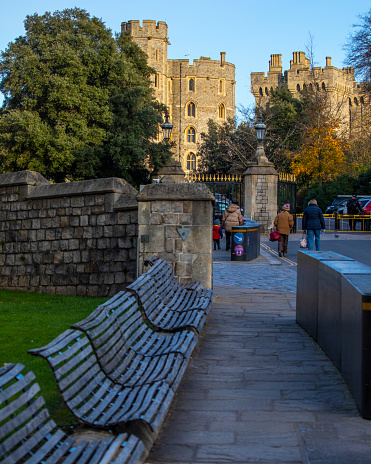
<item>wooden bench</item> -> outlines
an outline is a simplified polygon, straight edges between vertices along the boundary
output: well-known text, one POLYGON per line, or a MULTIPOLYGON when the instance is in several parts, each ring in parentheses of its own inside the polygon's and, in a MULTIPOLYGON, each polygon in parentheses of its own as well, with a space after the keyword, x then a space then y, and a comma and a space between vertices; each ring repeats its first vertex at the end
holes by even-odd
POLYGON ((0 428, 0 459, 3 464, 15 464, 19 463, 36 464, 42 463, 51 464, 61 463, 70 464, 137 464, 145 459, 146 452, 143 443, 135 436, 122 433, 116 437, 112 436, 108 438, 95 440, 91 443, 85 440, 79 442, 72 436, 66 437, 65 433, 59 429, 50 417, 43 398, 40 394, 40 388, 32 371, 23 374, 24 368, 23 364, 8 364, 0 369, 0 411, 1 415, 0 428))
POLYGON ((174 309, 168 304, 164 303, 164 299, 160 295, 158 291, 158 286, 151 273, 147 272, 139 277, 135 282, 127 286, 127 290, 132 291, 137 297, 142 307, 149 322, 159 329, 166 331, 175 331, 187 329, 193 329, 199 333, 202 329, 207 317, 206 311, 202 308, 195 307, 180 308, 174 309))
POLYGON ((102 369, 109 378, 120 385, 133 386, 155 382, 159 380, 167 382, 171 387, 175 391, 182 377, 197 341, 197 337, 194 332, 185 330, 177 333, 162 333, 148 328, 144 321, 134 296, 127 292, 120 292, 98 308, 83 321, 73 324, 72 328, 83 331, 89 338, 102 369))
POLYGON ((152 256, 152 257, 145 259, 144 264, 151 266, 153 274, 155 274, 159 272, 166 275, 168 279, 170 285, 176 288, 181 288, 191 290, 198 290, 202 289, 202 285, 200 281, 193 281, 182 283, 178 283, 174 275, 170 265, 167 261, 163 259, 156 255, 152 256))
POLYGON ((41 348, 29 350, 29 353, 46 359, 52 369, 64 401, 75 417, 84 423, 94 427, 112 429, 116 432, 142 430, 144 435, 157 430, 163 419, 174 395, 174 391, 169 384, 162 380, 150 383, 143 383, 139 385, 127 386, 117 383, 110 379, 101 368, 89 339, 83 331, 69 329, 61 334, 49 344, 41 348))
POLYGON ((155 280, 157 288, 157 292, 163 303, 175 310, 179 310, 192 309, 196 308, 201 309, 207 314, 213 302, 213 291, 210 289, 204 289, 199 281, 180 284, 177 282, 170 265, 164 260, 157 256, 153 256, 144 262, 152 267, 145 273, 151 275, 155 280))
POLYGON ((162 333, 154 330, 145 323, 135 297, 127 292, 120 292, 104 304, 101 305, 85 320, 75 324, 46 346, 40 348, 29 350, 30 354, 43 357, 51 367, 66 405, 78 419, 92 426, 137 432, 138 428, 146 438, 149 434, 151 439, 156 436, 197 341, 197 335, 189 330, 177 333, 162 333))

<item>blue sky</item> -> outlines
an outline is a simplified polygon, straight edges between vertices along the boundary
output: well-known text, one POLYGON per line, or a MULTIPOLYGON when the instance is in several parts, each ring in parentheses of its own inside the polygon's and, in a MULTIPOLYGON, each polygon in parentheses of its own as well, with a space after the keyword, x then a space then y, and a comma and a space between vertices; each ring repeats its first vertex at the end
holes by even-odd
POLYGON ((120 32, 121 21, 150 19, 168 22, 168 33, 171 44, 168 49, 168 57, 172 59, 187 57, 191 60, 204 56, 219 60, 221 51, 226 51, 226 60, 236 65, 236 106, 249 106, 254 102, 250 90, 250 72, 267 72, 270 54, 281 53, 284 70, 288 68, 293 51, 305 51, 310 41, 310 34, 313 38, 314 60, 317 66, 325 66, 325 56, 332 56, 332 66, 343 67, 345 55, 343 46, 352 27, 357 21, 357 16, 366 12, 371 8, 370 2, 365 0, 354 2, 347 0, 314 0, 310 2, 286 0, 283 2, 268 0, 262 2, 249 0, 236 0, 232 2, 217 0, 189 0, 182 2, 168 0, 160 2, 145 0, 134 1, 102 0, 77 1, 61 0, 19 0, 7 3, 0 18, 0 50, 4 50, 8 43, 24 33, 23 20, 29 14, 60 10, 77 6, 102 19, 113 32, 120 32))

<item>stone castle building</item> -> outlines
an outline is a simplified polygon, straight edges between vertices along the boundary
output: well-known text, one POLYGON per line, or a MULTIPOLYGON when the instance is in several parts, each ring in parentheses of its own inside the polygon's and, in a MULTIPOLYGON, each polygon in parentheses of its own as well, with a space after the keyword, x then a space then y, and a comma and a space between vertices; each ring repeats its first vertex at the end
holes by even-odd
POLYGON ((148 56, 148 64, 157 71, 153 78, 153 85, 156 99, 167 106, 173 128, 171 140, 177 144, 174 150, 174 158, 181 163, 184 170, 188 172, 197 169, 197 145, 201 140, 200 134, 207 131, 207 123, 210 118, 221 123, 229 117, 235 117, 235 66, 225 61, 225 52, 220 52, 220 60, 212 60, 206 57, 194 60, 192 64, 186 59, 168 59, 167 52, 169 43, 167 23, 161 21, 143 20, 142 27, 137 19, 122 23, 121 28, 122 32, 129 32, 135 41, 148 56))
POLYGON ((251 73, 251 91, 255 98, 256 107, 265 106, 273 89, 286 85, 294 97, 299 98, 302 91, 307 87, 320 91, 329 92, 331 108, 336 112, 340 119, 342 127, 346 131, 348 136, 354 135, 357 131, 362 130, 365 114, 365 99, 364 84, 356 83, 353 66, 340 69, 331 65, 331 57, 326 57, 326 67, 311 67, 310 61, 303 52, 293 52, 293 58, 290 62, 290 69, 283 72, 282 67, 281 54, 272 54, 269 63, 269 70, 266 76, 264 72, 257 72, 251 73))

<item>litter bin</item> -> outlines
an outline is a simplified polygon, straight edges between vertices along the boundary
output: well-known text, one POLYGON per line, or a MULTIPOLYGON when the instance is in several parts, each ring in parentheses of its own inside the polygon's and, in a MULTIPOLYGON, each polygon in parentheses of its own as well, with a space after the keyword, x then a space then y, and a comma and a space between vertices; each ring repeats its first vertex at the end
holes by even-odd
POLYGON ((231 240, 231 261, 249 261, 257 258, 260 254, 260 224, 249 219, 244 218, 245 225, 232 227, 231 240))

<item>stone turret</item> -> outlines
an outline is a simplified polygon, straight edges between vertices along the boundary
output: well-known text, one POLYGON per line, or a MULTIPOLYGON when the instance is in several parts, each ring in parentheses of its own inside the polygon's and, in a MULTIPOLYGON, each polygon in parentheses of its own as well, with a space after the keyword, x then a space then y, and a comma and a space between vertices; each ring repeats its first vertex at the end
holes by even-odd
POLYGON ((214 60, 208 57, 202 57, 191 62, 187 59, 168 60, 167 55, 167 47, 170 43, 167 36, 167 24, 161 21, 144 20, 141 27, 139 20, 122 22, 122 32, 129 32, 133 39, 148 56, 148 64, 156 70, 156 74, 153 78, 153 86, 156 100, 166 105, 173 126, 172 135, 172 140, 176 145, 173 150, 175 159, 180 161, 182 167, 186 172, 197 168, 197 158, 198 144, 201 140, 201 132, 207 132, 207 120, 212 119, 223 123, 228 117, 235 118, 235 66, 226 61, 226 53, 221 51, 219 60, 214 60))

